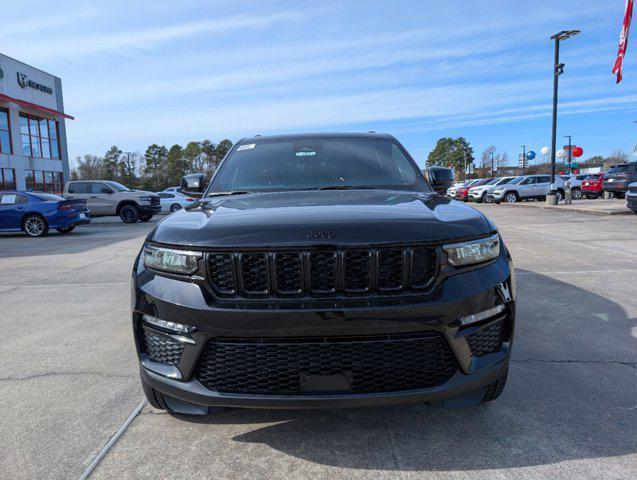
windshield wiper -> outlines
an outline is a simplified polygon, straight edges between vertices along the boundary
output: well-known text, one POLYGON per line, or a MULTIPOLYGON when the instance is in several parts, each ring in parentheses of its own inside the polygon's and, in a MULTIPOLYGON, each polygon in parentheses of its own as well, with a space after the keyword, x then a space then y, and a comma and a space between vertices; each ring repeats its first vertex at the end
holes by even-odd
POLYGON ((237 190, 237 191, 214 192, 212 192, 207 195, 203 198, 208 198, 216 196, 220 196, 239 195, 252 193, 254 192, 237 190))
POLYGON ((375 189, 375 187, 367 186, 355 186, 341 185, 338 185, 334 186, 327 186, 314 188, 308 190, 354 190, 375 189))

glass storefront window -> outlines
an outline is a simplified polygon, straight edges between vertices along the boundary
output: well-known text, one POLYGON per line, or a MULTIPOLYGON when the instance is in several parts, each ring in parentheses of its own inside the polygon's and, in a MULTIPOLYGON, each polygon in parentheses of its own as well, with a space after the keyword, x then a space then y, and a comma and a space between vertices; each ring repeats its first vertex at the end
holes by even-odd
POLYGON ((11 138, 9 115, 8 110, 0 108, 0 153, 4 153, 8 154, 12 153, 11 138))
POLYGON ((16 188, 15 177, 15 173, 13 169, 5 168, 0 169, 0 190, 15 190, 16 188))
POLYGON ((30 170, 25 172, 26 187, 27 191, 45 192, 62 194, 63 190, 63 176, 61 172, 39 171, 30 170))
POLYGON ((36 189, 35 176, 34 171, 26 171, 25 174, 26 190, 29 191, 36 191, 36 189))
POLYGON ((20 127, 21 133, 23 154, 28 156, 60 159, 60 154, 59 150, 58 123, 56 120, 39 117, 20 112, 20 127))

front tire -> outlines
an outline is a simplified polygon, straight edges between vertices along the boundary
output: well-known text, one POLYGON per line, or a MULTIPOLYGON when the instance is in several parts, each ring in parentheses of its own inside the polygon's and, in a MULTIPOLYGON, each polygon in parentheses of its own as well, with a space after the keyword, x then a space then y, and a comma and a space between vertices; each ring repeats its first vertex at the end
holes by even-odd
POLYGON ((124 205, 120 210, 120 217, 124 223, 134 223, 138 221, 139 217, 139 211, 137 207, 133 205, 124 205))
POLYGON ((48 224, 44 218, 40 215, 36 214, 33 214, 26 217, 23 222, 23 229, 28 236, 33 237, 42 237, 47 235, 49 229, 48 224))
POLYGON ((57 228, 56 230, 61 234, 65 234, 69 233, 73 231, 75 227, 75 225, 70 225, 72 226, 57 228))
POLYGON ((170 206, 170 213, 173 213, 177 211, 182 209, 182 207, 180 204, 176 203, 170 206))
POLYGON ((572 199, 574 200, 578 200, 582 198, 582 194, 580 189, 573 189, 571 193, 572 199))
POLYGON ((507 203, 515 203, 518 201, 518 197, 516 193, 512 192, 510 192, 505 195, 504 200, 507 203))

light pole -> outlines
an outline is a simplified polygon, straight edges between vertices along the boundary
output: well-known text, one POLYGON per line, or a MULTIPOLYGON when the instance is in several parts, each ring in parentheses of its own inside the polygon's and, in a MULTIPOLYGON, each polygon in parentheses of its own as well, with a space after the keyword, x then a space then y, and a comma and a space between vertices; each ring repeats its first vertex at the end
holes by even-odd
POLYGON ((522 145, 521 148, 523 148, 522 161, 522 175, 526 174, 525 173, 526 154, 526 145, 522 145))
POLYGON ((466 154, 466 153, 463 148, 463 152, 464 168, 464 180, 466 183, 467 171, 466 154))
MULTIPOLYGON (((580 30, 571 30, 567 31, 561 31, 549 37, 554 41, 554 65, 553 88, 553 101, 552 124, 551 162, 550 193, 552 200, 551 204, 556 200, 555 177, 555 173, 556 167, 555 163, 556 141, 557 106, 558 100, 558 77, 563 73, 564 65, 563 63, 559 63, 559 50, 560 42, 580 33, 580 30)), ((549 202, 548 196, 546 201, 549 202)))
POLYGON ((572 143, 572 137, 571 135, 567 135, 562 138, 567 138, 569 139, 568 148, 568 166, 567 164, 568 170, 568 174, 570 175, 572 171, 571 172, 572 153, 571 155, 572 143))
POLYGON ((494 153, 492 152, 490 152, 491 158, 491 175, 493 178, 494 168, 494 153))

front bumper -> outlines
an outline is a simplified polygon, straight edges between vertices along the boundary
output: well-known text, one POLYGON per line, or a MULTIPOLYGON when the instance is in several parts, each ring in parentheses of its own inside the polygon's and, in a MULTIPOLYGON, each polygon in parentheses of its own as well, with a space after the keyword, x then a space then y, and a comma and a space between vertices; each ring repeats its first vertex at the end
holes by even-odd
POLYGON ((260 309, 218 308, 207 290, 196 284, 155 275, 137 262, 133 276, 132 288, 133 324, 143 380, 157 390, 169 396, 198 405, 263 408, 323 408, 435 401, 458 397, 484 388, 505 374, 508 368, 515 320, 515 284, 505 247, 500 257, 487 265, 444 278, 416 303, 346 308, 335 304, 334 308, 308 309, 260 309), (207 344, 220 338, 279 339, 293 341, 304 338, 386 335, 408 335, 423 332, 440 334, 448 346, 457 367, 454 374, 442 383, 430 387, 378 393, 355 393, 346 391, 304 394, 275 394, 223 393, 207 388, 198 380, 197 367, 207 344), (185 344, 181 357, 175 365, 166 365, 150 359, 144 351, 142 314, 195 327, 195 331, 187 336, 192 343, 185 344), (475 357, 466 338, 498 321, 508 321, 510 335, 495 351, 475 357), (460 318, 493 308, 497 305, 505 305, 504 313, 471 326, 461 327, 460 318))
POLYGON ((627 208, 637 213, 637 195, 633 194, 634 195, 627 194, 629 195, 626 195, 627 204, 627 208))
POLYGON ((150 214, 154 215, 160 213, 161 209, 161 205, 159 204, 154 204, 150 205, 139 205, 138 209, 141 214, 150 214))

